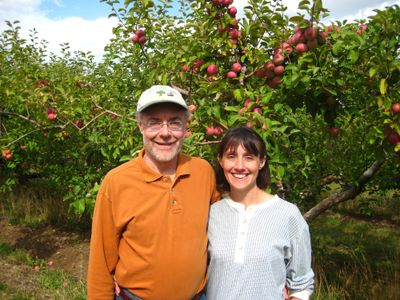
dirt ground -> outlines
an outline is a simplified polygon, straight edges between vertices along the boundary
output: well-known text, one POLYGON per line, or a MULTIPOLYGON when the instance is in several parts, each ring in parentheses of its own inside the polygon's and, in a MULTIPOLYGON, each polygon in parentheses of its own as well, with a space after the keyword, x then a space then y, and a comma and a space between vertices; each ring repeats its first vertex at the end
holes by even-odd
MULTIPOLYGON (((47 263, 47 268, 60 268, 72 276, 79 280, 86 280, 89 246, 89 237, 75 233, 61 231, 48 226, 39 228, 31 229, 25 226, 19 225, 11 225, 5 220, 0 218, 0 242, 5 243, 13 247, 26 250, 30 253, 33 258, 42 259, 47 263)), ((22 265, 14 266, 0 259, 0 266, 3 271, 0 274, 0 282, 12 284, 14 286, 19 282, 23 283, 21 276, 24 276, 25 280, 29 280, 29 274, 32 271, 30 266, 22 265)))

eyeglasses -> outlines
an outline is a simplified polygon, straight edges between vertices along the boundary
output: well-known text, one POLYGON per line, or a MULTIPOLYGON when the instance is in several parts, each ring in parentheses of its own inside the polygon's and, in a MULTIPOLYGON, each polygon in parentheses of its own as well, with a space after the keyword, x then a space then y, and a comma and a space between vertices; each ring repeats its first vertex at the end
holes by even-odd
POLYGON ((146 129, 150 132, 156 132, 160 131, 163 127, 165 125, 167 125, 167 127, 170 131, 175 132, 182 131, 184 128, 184 122, 180 121, 182 120, 177 120, 163 121, 163 122, 155 120, 149 120, 145 125, 146 129))

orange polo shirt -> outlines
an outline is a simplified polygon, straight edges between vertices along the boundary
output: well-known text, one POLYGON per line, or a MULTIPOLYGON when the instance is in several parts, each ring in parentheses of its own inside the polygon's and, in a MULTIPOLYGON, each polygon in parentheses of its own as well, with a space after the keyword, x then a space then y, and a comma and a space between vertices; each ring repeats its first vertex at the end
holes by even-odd
POLYGON ((158 300, 170 299, 179 300, 188 300, 204 288, 206 276, 207 250, 207 223, 210 204, 217 199, 214 170, 205 160, 180 154, 174 183, 168 176, 162 176, 147 166, 143 159, 144 149, 138 157, 110 171, 104 179, 97 196, 93 219, 88 274, 88 298, 97 300, 104 299, 112 300, 114 291, 113 274, 121 287, 127 288, 141 299, 158 300))

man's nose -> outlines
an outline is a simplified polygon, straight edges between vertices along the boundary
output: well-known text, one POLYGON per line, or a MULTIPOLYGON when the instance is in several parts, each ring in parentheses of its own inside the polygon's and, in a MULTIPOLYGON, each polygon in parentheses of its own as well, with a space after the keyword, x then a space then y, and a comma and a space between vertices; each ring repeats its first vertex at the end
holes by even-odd
POLYGON ((163 122, 161 126, 160 133, 159 131, 160 135, 166 136, 170 135, 170 131, 168 125, 168 123, 167 122, 163 122))

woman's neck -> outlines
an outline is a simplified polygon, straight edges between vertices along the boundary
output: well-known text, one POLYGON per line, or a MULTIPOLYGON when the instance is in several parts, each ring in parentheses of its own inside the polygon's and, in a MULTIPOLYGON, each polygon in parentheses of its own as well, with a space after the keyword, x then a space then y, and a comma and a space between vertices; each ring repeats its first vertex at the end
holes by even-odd
POLYGON ((243 204, 246 207, 250 205, 254 205, 262 203, 269 199, 273 197, 273 196, 267 193, 256 186, 256 187, 250 190, 231 190, 230 194, 230 198, 236 202, 243 204))

